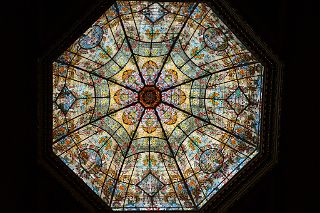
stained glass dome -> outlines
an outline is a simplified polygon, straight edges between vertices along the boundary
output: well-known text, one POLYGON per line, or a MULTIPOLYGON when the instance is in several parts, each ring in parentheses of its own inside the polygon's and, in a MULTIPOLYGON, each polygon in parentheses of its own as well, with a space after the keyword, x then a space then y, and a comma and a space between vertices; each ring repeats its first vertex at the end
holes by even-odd
POLYGON ((220 191, 241 170, 261 152, 260 134, 264 67, 247 48, 206 3, 184 2, 117 1, 52 63, 53 83, 52 97, 53 101, 52 147, 53 153, 98 196, 113 210, 130 211, 198 210, 220 191))

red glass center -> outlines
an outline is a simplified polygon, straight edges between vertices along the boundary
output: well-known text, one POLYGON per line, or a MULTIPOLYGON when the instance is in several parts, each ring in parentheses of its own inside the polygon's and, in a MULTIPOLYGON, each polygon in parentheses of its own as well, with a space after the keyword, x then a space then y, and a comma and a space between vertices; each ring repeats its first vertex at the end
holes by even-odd
POLYGON ((161 101, 161 94, 160 90, 156 87, 152 86, 145 86, 139 93, 139 101, 144 107, 149 108, 154 108, 159 105, 159 104, 161 101))

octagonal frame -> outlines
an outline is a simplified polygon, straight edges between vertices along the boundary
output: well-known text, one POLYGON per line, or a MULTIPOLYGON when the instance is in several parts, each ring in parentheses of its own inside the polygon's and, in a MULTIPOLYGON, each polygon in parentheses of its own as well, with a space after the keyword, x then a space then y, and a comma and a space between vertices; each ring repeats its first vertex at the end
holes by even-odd
MULTIPOLYGON (((278 144, 280 124, 280 114, 282 79, 282 64, 278 59, 259 38, 255 35, 250 27, 235 12, 225 0, 199 0, 190 2, 202 2, 207 4, 246 47, 258 60, 265 67, 264 76, 262 98, 260 141, 261 147, 259 153, 229 181, 202 207, 196 211, 187 211, 190 212, 208 212, 213 211, 224 212, 251 187, 267 172, 277 163, 278 157, 278 144)), ((78 21, 70 31, 64 35, 62 39, 52 46, 45 55, 38 59, 38 155, 39 163, 61 182, 71 193, 78 200, 91 211, 96 212, 112 212, 111 208, 96 194, 66 165, 53 153, 52 146, 52 96, 52 62, 98 19, 115 1, 109 0, 101 1, 78 21)), ((180 0, 159 0, 169 2, 177 2, 180 0)), ((172 213, 181 211, 168 211, 172 213)), ((127 212, 137 212, 135 211, 124 211, 127 212)), ((158 211, 149 211, 152 212, 160 212, 158 211)))

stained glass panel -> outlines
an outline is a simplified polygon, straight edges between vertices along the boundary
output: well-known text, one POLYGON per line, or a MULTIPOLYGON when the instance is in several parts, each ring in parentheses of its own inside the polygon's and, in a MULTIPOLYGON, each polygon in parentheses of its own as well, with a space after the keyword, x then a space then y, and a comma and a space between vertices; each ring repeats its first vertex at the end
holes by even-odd
POLYGON ((221 20, 209 6, 204 3, 187 2, 117 1, 59 57, 53 63, 53 152, 108 205, 114 210, 135 210, 140 211, 163 210, 195 210, 200 208, 222 188, 240 170, 260 152, 260 120, 262 97, 262 87, 264 68, 221 20))

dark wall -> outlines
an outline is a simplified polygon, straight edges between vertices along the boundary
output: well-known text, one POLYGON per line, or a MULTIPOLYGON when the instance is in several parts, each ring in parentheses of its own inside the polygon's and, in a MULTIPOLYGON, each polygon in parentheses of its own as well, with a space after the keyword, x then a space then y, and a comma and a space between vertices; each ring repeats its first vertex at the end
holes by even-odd
MULTIPOLYGON (((284 79, 281 135, 280 140, 280 155, 279 162, 275 168, 265 176, 243 197, 235 203, 229 212, 320 212, 320 208, 317 204, 320 163, 318 156, 320 139, 319 134, 320 92, 317 74, 319 72, 317 46, 319 41, 315 32, 318 26, 319 14, 314 1, 304 1, 300 4, 285 0, 270 0, 266 1, 246 0, 228 0, 231 4, 261 38, 285 64, 284 79)), ((11 19, 15 22, 7 28, 3 28, 3 34, 7 34, 14 39, 13 43, 1 40, 11 48, 5 55, 15 54, 7 63, 11 65, 6 70, 8 77, 2 79, 2 84, 6 86, 4 92, 4 97, 1 103, 5 103, 5 110, 3 119, 6 123, 5 138, 0 141, 14 147, 1 150, 6 160, 4 164, 11 162, 7 169, 2 169, 1 173, 4 178, 3 185, 7 192, 5 206, 0 207, 1 212, 87 212, 86 208, 79 202, 54 178, 46 171, 39 167, 36 162, 36 105, 37 101, 36 74, 36 58, 46 52, 50 46, 61 38, 87 10, 93 7, 99 0, 55 0, 53 1, 29 1, 13 2, 9 7, 2 7, 3 13, 8 12, 8 16, 0 19, 6 21, 11 19), (13 111, 7 114, 8 109, 13 111)))

